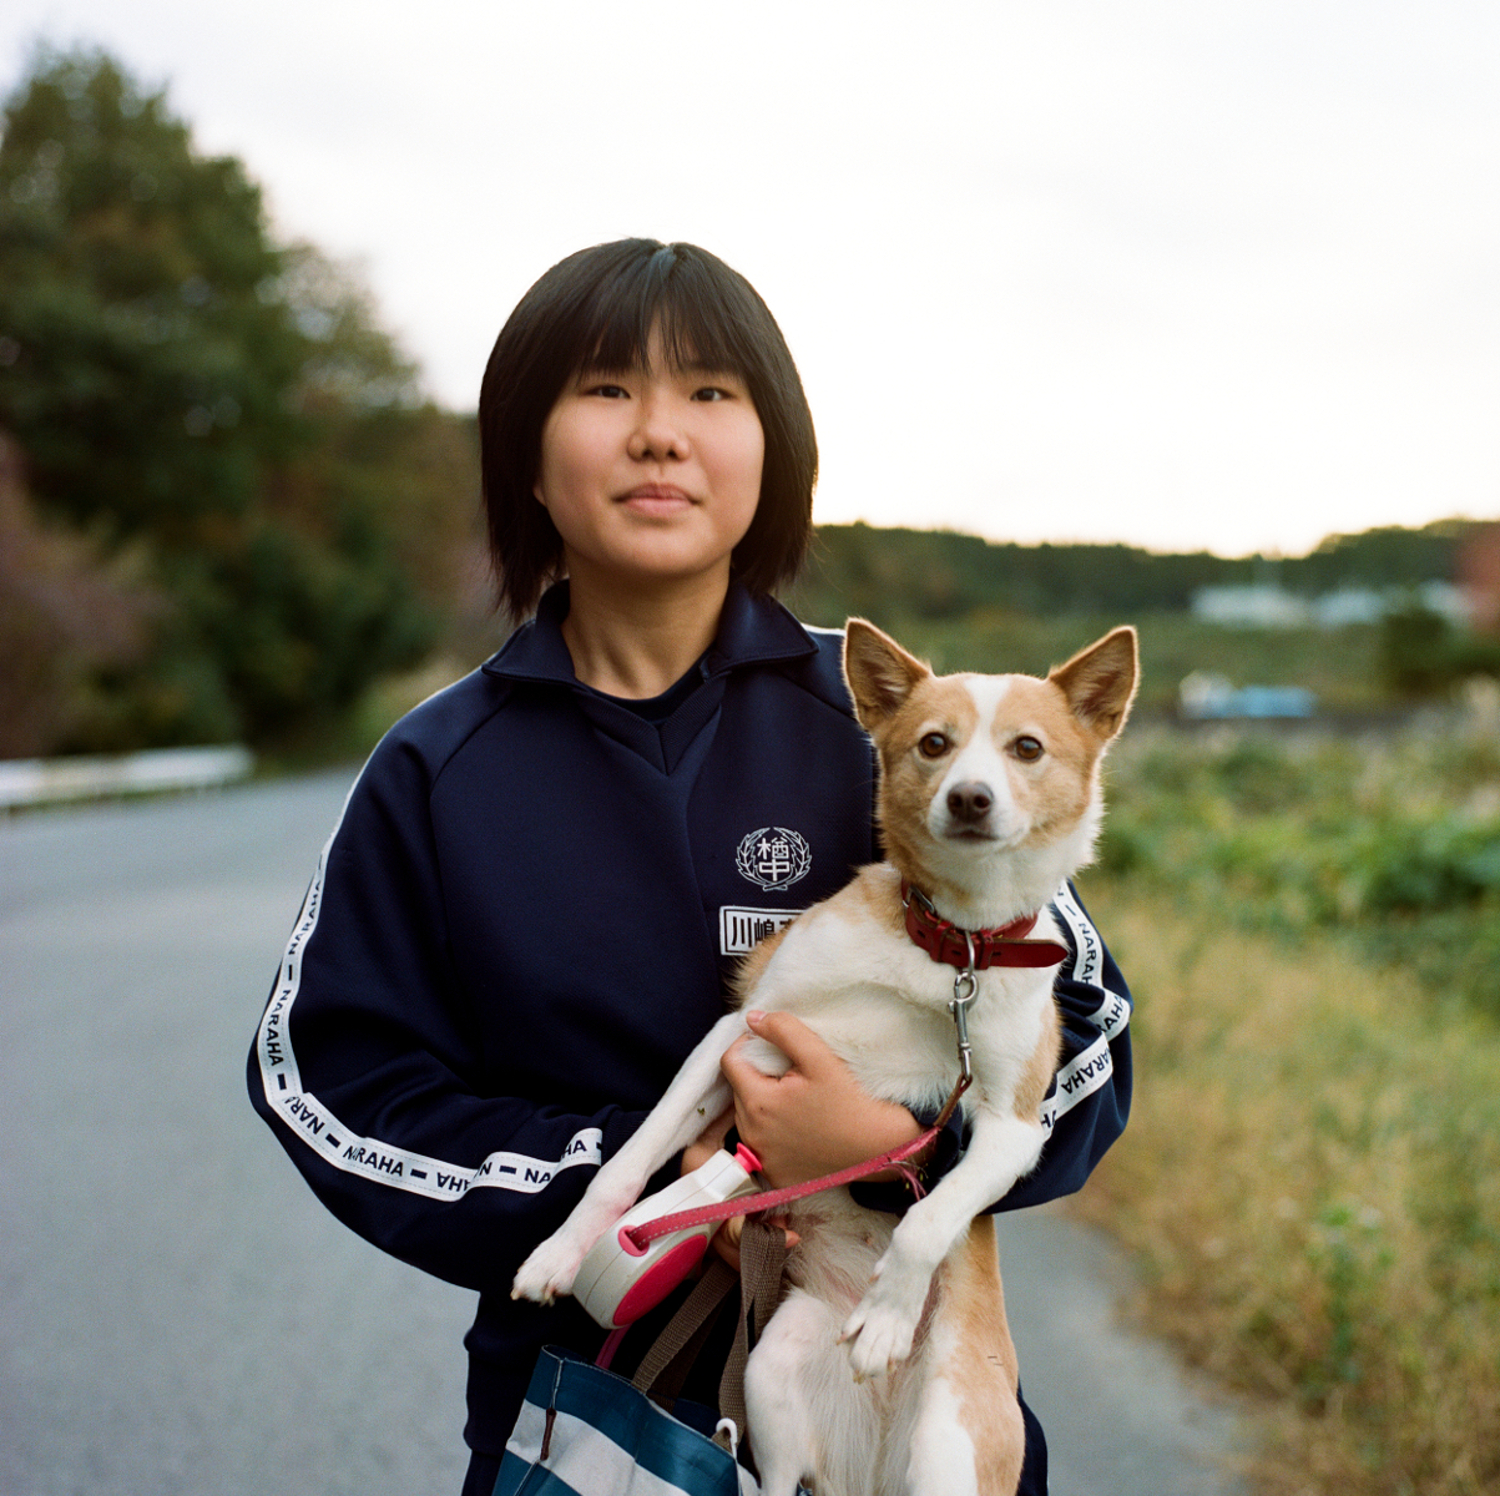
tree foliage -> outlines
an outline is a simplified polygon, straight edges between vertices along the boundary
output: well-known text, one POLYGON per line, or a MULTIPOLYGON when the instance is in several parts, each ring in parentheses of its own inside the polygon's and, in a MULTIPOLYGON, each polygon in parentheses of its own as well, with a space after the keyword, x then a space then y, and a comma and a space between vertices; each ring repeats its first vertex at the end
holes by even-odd
POLYGON ((414 369, 380 328, 363 288, 309 245, 281 245, 271 236, 260 191, 237 159, 202 155, 160 91, 147 91, 102 52, 42 53, 7 105, 0 149, 0 423, 23 449, 27 485, 44 520, 83 535, 104 566, 126 551, 142 557, 146 583, 159 601, 146 649, 91 664, 93 708, 55 725, 53 749, 275 736, 343 709, 376 674, 417 661, 438 627, 437 576, 467 532, 473 482, 451 486, 468 461, 469 435, 458 420, 417 402, 414 369))
POLYGON ((86 538, 41 520, 22 483, 20 455, 14 442, 0 434, 0 759, 40 754, 95 711, 89 685, 101 674, 139 661, 156 605, 152 593, 140 585, 135 556, 127 551, 106 562, 86 538))
POLYGON ((1379 642, 1380 669, 1392 692, 1404 698, 1429 698, 1449 695, 1457 683, 1473 677, 1488 676, 1500 679, 1500 639, 1474 634, 1457 628, 1450 619, 1412 599, 1406 606, 1388 613, 1382 621, 1379 642))

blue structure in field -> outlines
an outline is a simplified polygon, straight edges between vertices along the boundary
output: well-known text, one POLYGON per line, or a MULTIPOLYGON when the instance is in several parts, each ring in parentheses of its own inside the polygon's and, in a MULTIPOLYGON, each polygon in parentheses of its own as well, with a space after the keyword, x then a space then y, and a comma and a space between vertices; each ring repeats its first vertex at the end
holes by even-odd
POLYGON ((1256 686, 1236 687, 1224 676, 1208 672, 1194 672, 1183 679, 1178 688, 1181 716, 1197 720, 1245 719, 1306 719, 1316 715, 1317 699, 1313 691, 1297 686, 1256 686))

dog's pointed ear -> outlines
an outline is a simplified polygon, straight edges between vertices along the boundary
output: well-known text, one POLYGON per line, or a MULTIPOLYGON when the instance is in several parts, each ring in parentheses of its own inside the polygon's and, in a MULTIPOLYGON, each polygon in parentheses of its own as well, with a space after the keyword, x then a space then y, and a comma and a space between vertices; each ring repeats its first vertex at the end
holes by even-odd
POLYGON ((844 668, 860 722, 871 732, 897 711, 917 684, 932 674, 928 666, 908 653, 874 625, 860 618, 851 618, 847 621, 844 654, 844 668))
POLYGON ((1075 715, 1106 742, 1115 737, 1123 727, 1138 686, 1139 673, 1137 632, 1133 627, 1125 626, 1116 629, 1050 672, 1048 678, 1062 689, 1075 715))

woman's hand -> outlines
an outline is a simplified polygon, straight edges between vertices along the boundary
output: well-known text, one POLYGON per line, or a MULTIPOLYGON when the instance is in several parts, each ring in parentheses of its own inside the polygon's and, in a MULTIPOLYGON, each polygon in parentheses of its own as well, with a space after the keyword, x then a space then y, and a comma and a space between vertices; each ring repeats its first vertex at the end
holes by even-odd
POLYGON ((763 1175, 775 1186, 790 1185, 826 1175, 908 1143, 923 1131, 906 1107, 870 1097, 858 1084, 848 1066, 813 1031, 792 1014, 749 1012, 744 1016, 753 1034, 777 1046, 792 1064, 782 1077, 765 1077, 743 1053, 743 1038, 724 1055, 720 1068, 735 1094, 734 1121, 741 1139, 761 1160, 763 1175))

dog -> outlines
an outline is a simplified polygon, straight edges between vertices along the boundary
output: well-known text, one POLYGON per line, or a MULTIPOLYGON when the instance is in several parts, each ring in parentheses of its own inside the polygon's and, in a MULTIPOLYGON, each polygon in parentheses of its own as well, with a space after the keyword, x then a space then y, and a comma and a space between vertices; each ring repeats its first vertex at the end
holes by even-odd
MULTIPOLYGON (((1045 1135, 1039 1114, 1060 1058, 1060 1021, 1052 996, 1053 970, 1066 947, 1026 952, 1037 964, 982 964, 986 942, 1048 947, 1060 934, 1048 904, 1063 882, 1091 859, 1103 812, 1099 764, 1126 721, 1139 678, 1136 631, 1119 627, 1042 678, 1019 675, 937 675, 869 622, 848 621, 843 664, 859 720, 874 741, 880 762, 879 815, 886 859, 767 939, 746 958, 737 983, 739 1003, 698 1045, 640 1130, 599 1171, 568 1220, 520 1266, 512 1296, 546 1302, 570 1291, 582 1257, 636 1200, 651 1175, 733 1102, 718 1062, 747 1031, 743 1009, 793 1011, 844 1059, 868 1094, 933 1112, 948 1098, 957 1071, 954 1003, 965 1018, 974 1080, 961 1099, 970 1137, 960 1161, 900 1219, 856 1206, 845 1188, 826 1191, 786 1208, 800 1241, 787 1258, 788 1291, 753 1350, 745 1376, 748 1435, 766 1496, 792 1496, 804 1480, 821 1496, 1013 1496, 1019 1481, 1025 1443, 1014 1348, 1005 1315, 992 1217, 984 1212, 1038 1164, 1045 1135)), ((786 1073, 787 1058, 764 1040, 750 1038, 755 1065, 769 1075, 786 1073)))

